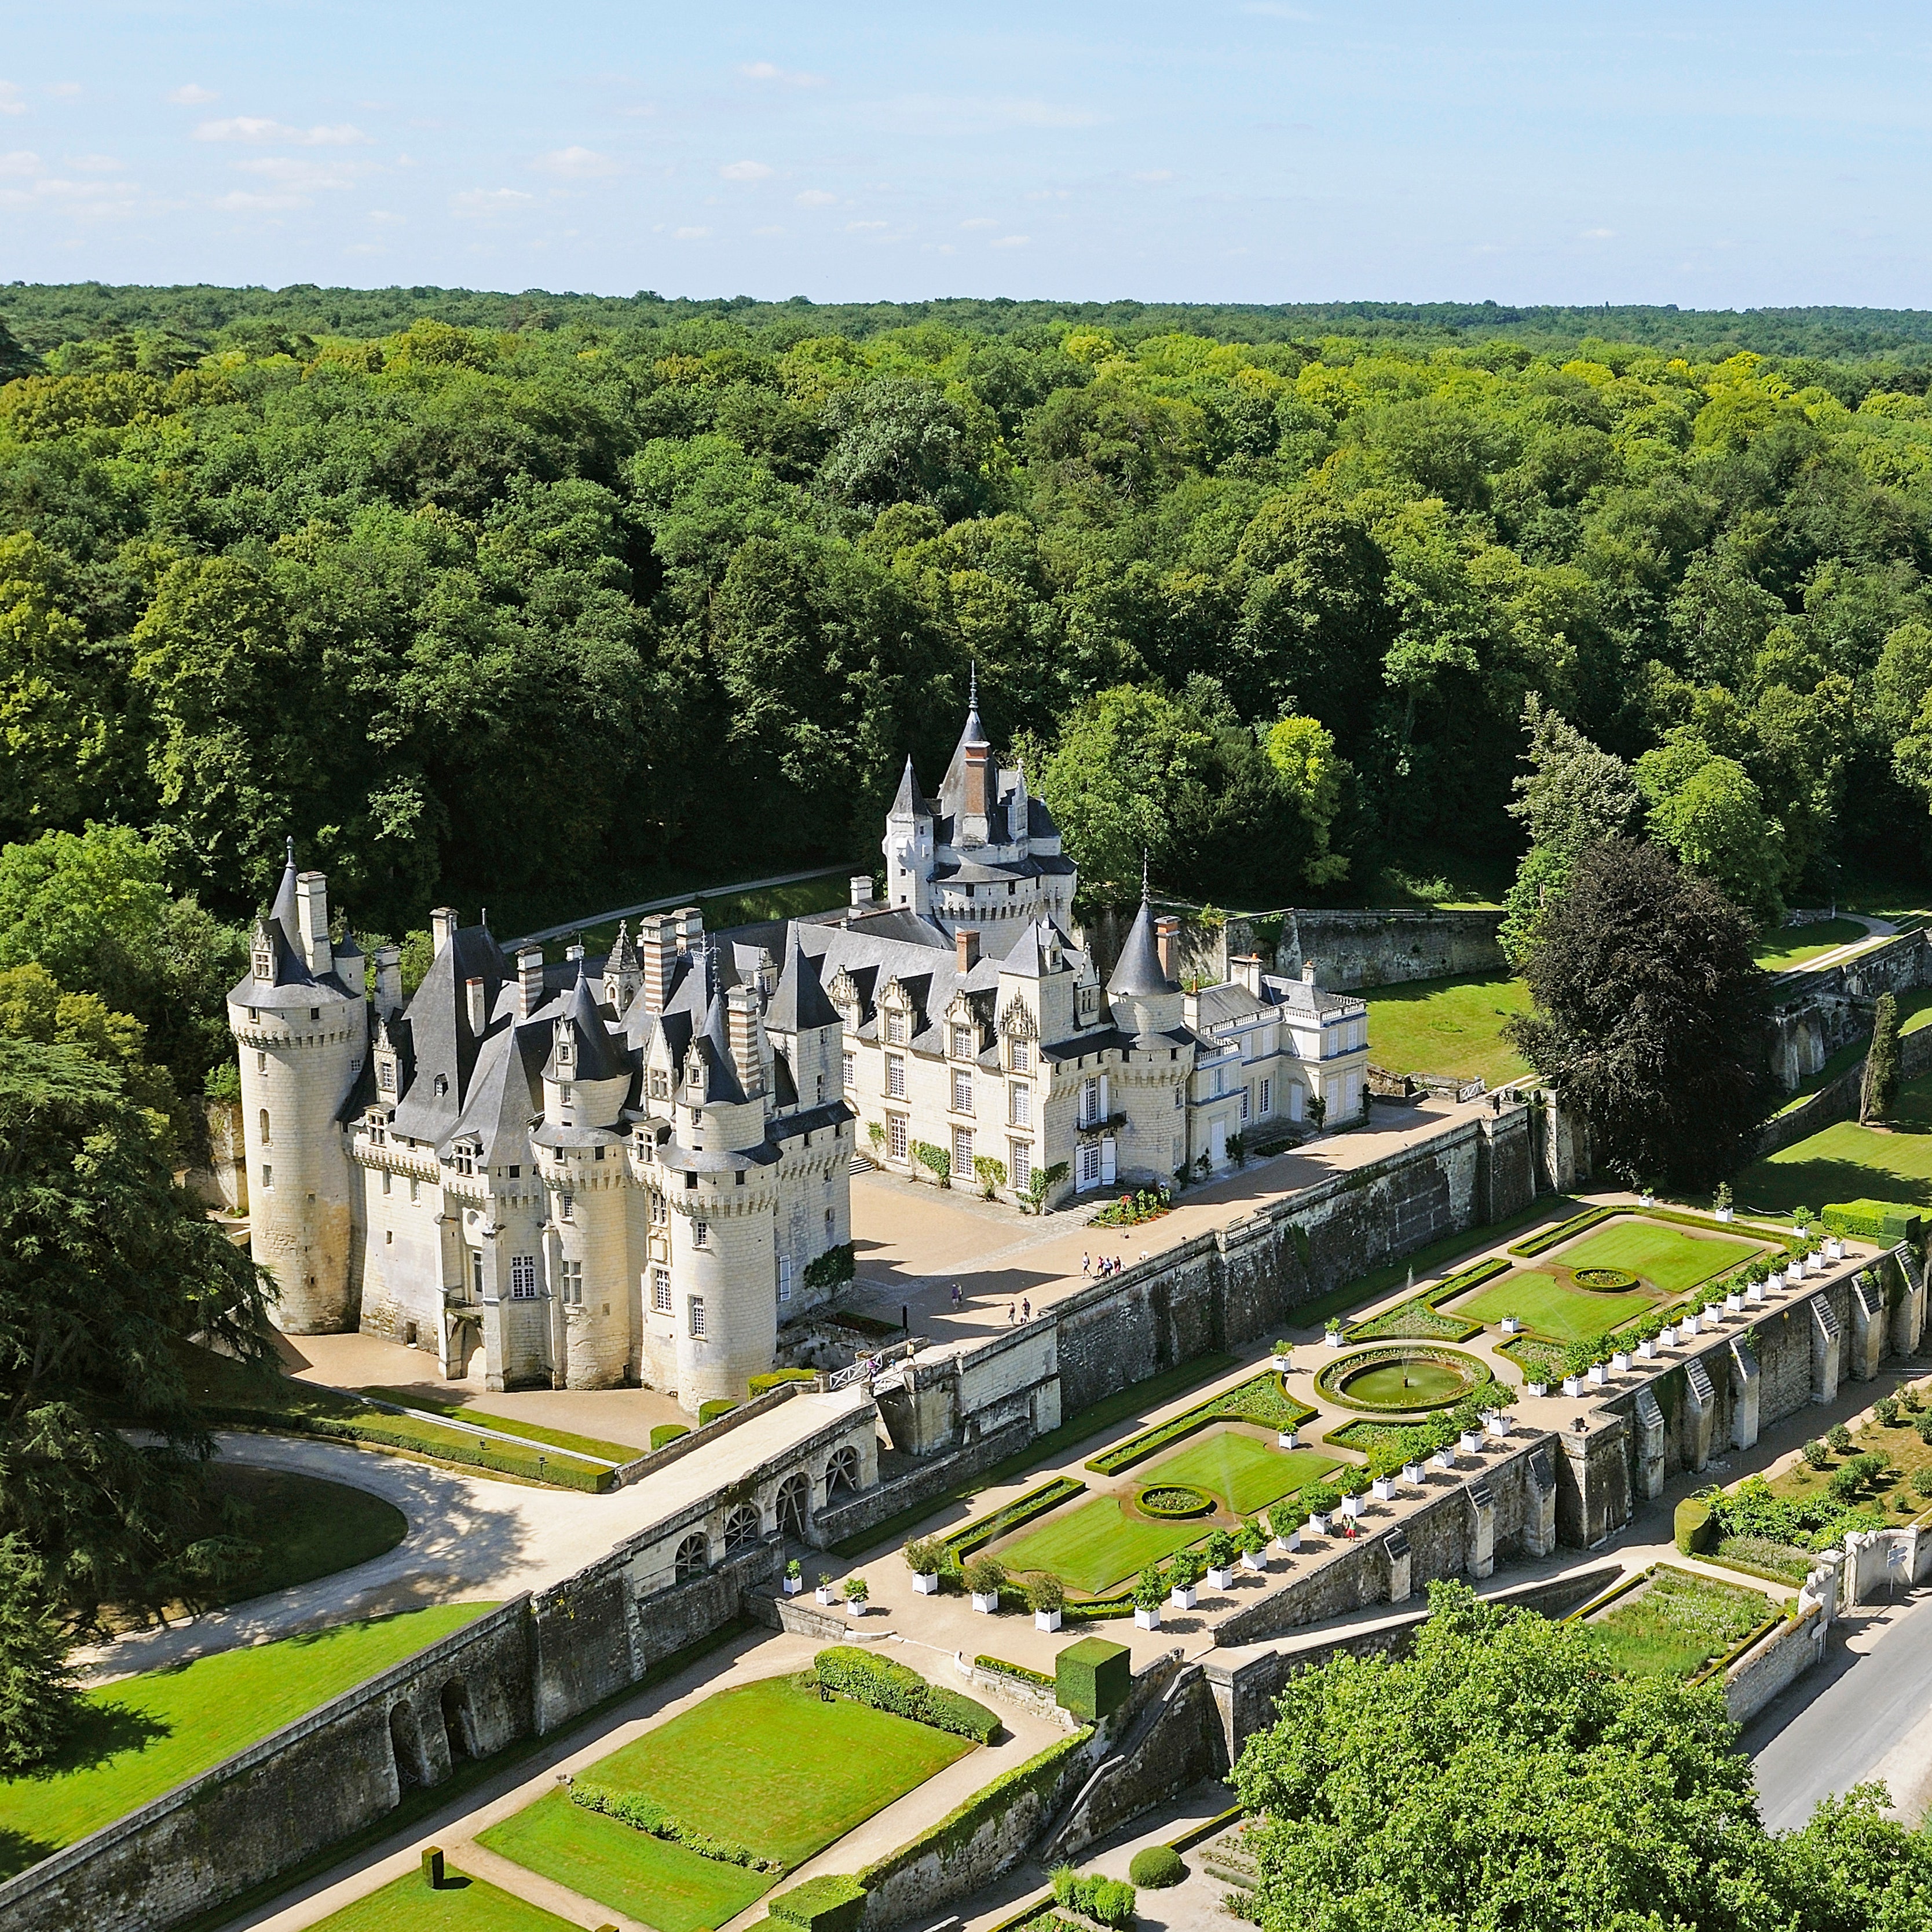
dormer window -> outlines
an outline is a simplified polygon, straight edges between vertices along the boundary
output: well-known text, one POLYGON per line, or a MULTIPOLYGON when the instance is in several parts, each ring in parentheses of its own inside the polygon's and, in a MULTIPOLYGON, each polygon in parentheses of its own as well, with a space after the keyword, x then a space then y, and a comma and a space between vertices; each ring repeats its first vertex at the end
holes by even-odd
POLYGON ((272 947, 265 943, 257 946, 253 951, 251 964, 252 976, 258 982, 267 982, 272 981, 274 964, 272 947))
POLYGON ((1010 1066, 1016 1072, 1029 1072, 1030 1066, 1030 1044, 1024 1039, 1014 1038, 1010 1042, 1010 1066))
POLYGON ((962 1058, 972 1057, 974 1052, 973 1030, 969 1025, 956 1024, 952 1029, 952 1051, 953 1057, 962 1058))
POLYGON ((458 1174, 467 1177, 475 1174, 476 1150, 472 1144, 460 1142, 454 1150, 454 1166, 458 1174))
POLYGON ((906 1019, 903 1013, 891 1012, 886 1016, 886 1038, 888 1043, 902 1046, 906 1042, 906 1019))
POLYGON ((668 1099, 669 1084, 668 1074, 664 1070, 654 1067, 651 1071, 650 1091, 653 1099, 668 1099))
POLYGON ((376 1070, 377 1084, 380 1090, 386 1094, 392 1094, 395 1091, 397 1070, 394 1060, 383 1056, 377 1060, 376 1070))

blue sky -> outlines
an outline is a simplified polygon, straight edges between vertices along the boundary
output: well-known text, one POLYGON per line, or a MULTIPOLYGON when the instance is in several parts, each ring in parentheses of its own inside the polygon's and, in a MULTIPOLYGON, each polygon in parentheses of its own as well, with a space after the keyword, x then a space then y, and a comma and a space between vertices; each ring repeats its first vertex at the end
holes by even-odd
POLYGON ((40 5, 16 0, 0 40, 0 280, 426 284, 848 300, 946 295, 1254 301, 1356 298, 1932 306, 1932 200, 1924 191, 1932 109, 1932 13, 1922 7, 1330 5, 1320 0, 1196 0, 1192 5, 704 6, 575 2, 568 8, 354 0, 40 5))

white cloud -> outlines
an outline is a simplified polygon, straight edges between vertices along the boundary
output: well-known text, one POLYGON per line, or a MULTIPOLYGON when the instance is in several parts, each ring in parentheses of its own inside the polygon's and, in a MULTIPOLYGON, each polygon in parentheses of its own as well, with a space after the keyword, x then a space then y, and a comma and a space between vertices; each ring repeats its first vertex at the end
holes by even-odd
POLYGON ((0 178, 22 178, 38 176, 43 166, 39 155, 30 151, 15 151, 0 154, 0 178))
POLYGON ((367 218, 370 222, 379 224, 404 224, 406 218, 388 210, 373 209, 368 212, 367 218))
POLYGON ((80 85, 73 81, 48 84, 43 91, 54 98, 67 99, 76 98, 82 92, 80 85))
POLYGON ((212 103, 219 98, 215 92, 190 82, 172 90, 165 97, 170 104, 191 106, 203 106, 212 103))
POLYGON ((1035 202, 1054 200, 1064 200, 1070 197, 1070 191, 1066 189, 1054 190, 1029 190, 1025 198, 1035 202))
POLYGON ((212 142, 236 141, 306 146, 345 146, 365 142, 370 139, 352 125, 318 126, 302 130, 260 117, 242 116, 201 123, 195 130, 195 139, 212 142))
POLYGON ((264 157, 237 163, 238 169, 274 182, 292 193, 348 188, 354 184, 352 173, 326 164, 290 157, 264 157))
POLYGON ((695 226, 679 227, 674 231, 674 238, 680 240, 696 240, 707 238, 712 232, 708 226, 695 226))
POLYGON ((798 205, 808 207, 833 206, 839 198, 836 194, 824 190, 813 189, 800 192, 794 198, 798 205))
POLYGON ((543 172, 567 178, 591 178, 609 176, 617 172, 618 164, 614 158, 579 146, 573 146, 539 156, 535 165, 543 172))
POLYGON ((785 70, 772 62, 760 61, 741 65, 738 70, 744 77, 760 82, 776 82, 793 86, 810 87, 824 85, 825 76, 801 70, 785 70))
POLYGON ((218 209, 227 212, 249 213, 284 210, 306 206, 305 197, 295 194, 266 194, 238 190, 215 199, 212 205, 218 209))
POLYGON ((973 218, 962 221, 959 225, 962 229, 975 230, 993 228, 1000 225, 993 218, 973 218))
POLYGON ((1028 245, 1031 237, 1022 235, 1010 235, 994 240, 989 245, 998 248, 1012 248, 1028 245))
POLYGON ((533 202, 535 198, 527 193, 504 188, 492 190, 477 190, 455 194, 451 199, 451 212, 459 218, 486 219, 517 212, 533 202))
POLYGON ((104 174, 119 172, 123 165, 117 158, 108 155, 95 154, 80 156, 73 159, 70 164, 78 170, 88 173, 104 174))
POLYGON ((1616 231, 1606 227, 1598 227, 1580 231, 1579 238, 1593 239, 1613 238, 1616 231))
POLYGON ((719 169, 722 178, 737 181, 752 181, 768 178, 775 171, 767 164, 747 159, 725 164, 719 169))
POLYGON ((25 104, 21 97, 21 90, 16 83, 0 81, 0 114, 20 114, 26 112, 25 104))

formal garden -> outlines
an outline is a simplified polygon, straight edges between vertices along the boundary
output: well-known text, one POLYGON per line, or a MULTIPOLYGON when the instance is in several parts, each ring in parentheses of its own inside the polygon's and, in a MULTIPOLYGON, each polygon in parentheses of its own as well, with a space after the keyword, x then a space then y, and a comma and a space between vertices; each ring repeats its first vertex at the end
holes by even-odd
POLYGON ((1604 1596, 1576 1612, 1610 1666, 1625 1676, 1694 1678, 1713 1668, 1772 1627, 1785 1612, 1760 1588, 1728 1583, 1668 1564, 1660 1564, 1621 1582, 1604 1596))
POLYGON ((344 1624, 260 1645, 238 1648, 122 1680, 85 1694, 80 1721, 52 1763, 38 1772, 0 1780, 0 1876, 6 1876, 104 1826, 459 1629, 494 1606, 469 1604, 445 1605, 344 1624))
POLYGON ((480 1842, 504 1858, 662 1932, 692 1932, 722 1924, 781 1884, 787 1874, 998 1732, 998 1718, 983 1706, 867 1651, 837 1646, 820 1654, 813 1670, 720 1692, 578 1774, 572 1780, 481 1834, 480 1842))

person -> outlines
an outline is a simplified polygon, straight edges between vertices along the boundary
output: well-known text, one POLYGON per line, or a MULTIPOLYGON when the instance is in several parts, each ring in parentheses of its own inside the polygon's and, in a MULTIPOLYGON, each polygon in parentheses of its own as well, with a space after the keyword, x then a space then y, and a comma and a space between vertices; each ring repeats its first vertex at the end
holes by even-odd
POLYGON ((1082 1268, 1083 1277, 1087 1277, 1090 1274, 1091 1265, 1091 1258, 1089 1252, 1083 1251, 1082 1268))
POLYGON ((1007 1318, 1010 1326, 1016 1322, 1016 1310, 1015 1304, 1010 1301, 1007 1313, 1007 1318))
POLYGON ((956 1312, 962 1309, 963 1300, 962 1286, 956 1282, 951 1289, 951 1302, 952 1308, 956 1312))
POLYGON ((1022 1318, 1024 1322, 1030 1320, 1030 1299, 1023 1298, 1022 1303, 1022 1318))

